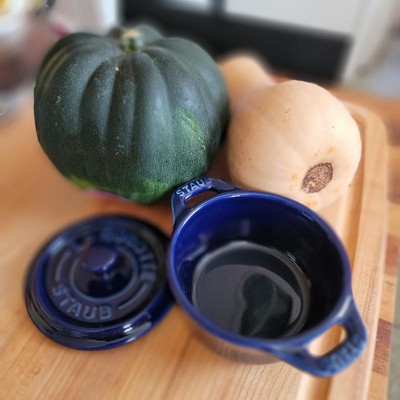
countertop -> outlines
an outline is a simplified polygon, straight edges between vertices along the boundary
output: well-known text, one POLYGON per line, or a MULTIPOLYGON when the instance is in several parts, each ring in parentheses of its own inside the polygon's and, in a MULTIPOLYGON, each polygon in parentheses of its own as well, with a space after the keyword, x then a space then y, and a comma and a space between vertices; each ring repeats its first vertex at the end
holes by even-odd
MULTIPOLYGON (((20 164, 21 159, 29 160, 33 153, 41 152, 38 145, 33 149, 23 143, 18 147, 18 140, 24 140, 24 135, 14 136, 13 132, 33 132, 32 104, 28 102, 11 119, 0 122, 0 167, 3 171, 0 175, 0 239, 0 251, 2 258, 0 264, 15 263, 15 276, 7 277, 18 285, 2 285, 3 292, 0 296, 0 309, 9 311, 13 304, 9 299, 17 297, 22 300, 22 284, 28 261, 37 250, 39 245, 54 232, 80 217, 110 210, 145 213, 148 221, 158 223, 164 220, 169 211, 167 205, 150 212, 142 206, 126 204, 122 204, 116 207, 106 200, 93 200, 90 196, 84 197, 75 195, 77 189, 66 183, 64 192, 52 191, 52 185, 57 184, 62 179, 44 156, 35 165, 20 164), (48 225, 37 225, 38 219, 51 219, 57 215, 57 224, 50 229, 48 225), (42 198, 29 195, 35 190, 49 193, 44 204, 36 204, 42 198), (71 193, 71 202, 68 209, 77 208, 78 212, 70 212, 63 207, 66 193, 71 193), (6 241, 8 234, 18 238, 12 246, 6 241), (18 195, 13 195, 14 185, 21 186, 18 195), (13 231, 17 225, 25 227, 21 233, 13 231), (21 149, 17 157, 12 151, 17 148, 21 149), (15 294, 16 287, 21 291, 15 294)), ((386 257, 376 345, 368 399, 383 399, 387 390, 390 358, 390 349, 392 332, 400 334, 399 328, 394 327, 394 310, 400 249, 400 103, 345 89, 330 88, 342 100, 366 107, 381 117, 387 128, 387 139, 389 146, 388 184, 387 203, 381 205, 388 208, 388 225, 386 235, 386 257)), ((59 365, 47 365, 51 360, 50 354, 45 351, 48 339, 38 333, 27 316, 25 309, 21 307, 15 311, 14 317, 19 320, 18 329, 30 330, 30 346, 19 347, 20 343, 13 341, 6 324, 0 322, 0 365, 3 372, 0 377, 0 398, 27 398, 32 398, 29 393, 36 393, 35 398, 44 393, 41 389, 45 386, 70 386, 69 397, 89 399, 92 392, 90 387, 85 387, 84 382, 85 375, 91 367, 91 361, 77 361, 74 367, 82 371, 77 376, 76 381, 64 381, 64 376, 59 376, 59 382, 50 382, 44 378, 56 375, 47 375, 40 380, 43 368, 57 369, 59 365), (24 352, 24 364, 18 361, 20 352, 24 352), (11 351, 15 356, 15 360, 10 357, 11 351), (41 362, 37 362, 39 352, 41 362)), ((99 375, 99 385, 103 379, 111 384, 103 398, 112 398, 112 388, 117 388, 120 382, 117 375, 111 379, 111 375, 116 371, 108 371, 104 368, 104 373, 99 375)), ((167 359, 172 347, 160 349, 155 348, 153 353, 146 357, 154 357, 154 365, 160 367, 156 354, 158 350, 163 352, 167 359)), ((170 318, 180 327, 180 317, 174 308, 170 318)), ((146 372, 135 369, 129 373, 143 375, 144 381, 146 372)), ((169 230, 169 221, 161 224, 165 231, 169 230)), ((97 356, 98 361, 107 356, 105 352, 97 356)), ((54 345, 63 353, 70 350, 54 345)), ((240 375, 244 386, 249 382, 240 375)), ((115 350, 116 356, 125 350, 121 349, 115 350)), ((137 357, 145 357, 144 353, 138 352, 137 357)), ((52 393, 60 395, 55 388, 52 393)), ((125 392, 119 392, 122 399, 125 392)), ((251 393, 250 387, 244 392, 251 393)), ((258 382, 260 377, 252 377, 258 382)), ((145 391, 142 398, 146 398, 145 391)))

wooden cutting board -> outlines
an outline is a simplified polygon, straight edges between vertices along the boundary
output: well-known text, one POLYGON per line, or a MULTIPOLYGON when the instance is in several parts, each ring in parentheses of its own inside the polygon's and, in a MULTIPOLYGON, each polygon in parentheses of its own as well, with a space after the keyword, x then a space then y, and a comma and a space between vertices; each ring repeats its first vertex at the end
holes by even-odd
MULTIPOLYGON (((45 398, 74 399, 208 399, 363 399, 367 397, 372 368, 383 277, 386 229, 386 199, 387 147, 384 127, 379 118, 361 108, 349 106, 360 127, 363 143, 362 160, 354 181, 346 194, 322 213, 343 239, 353 265, 352 270, 354 295, 369 333, 368 348, 362 357, 343 373, 331 378, 313 378, 281 362, 265 366, 250 366, 227 360, 215 354, 199 343, 186 326, 182 311, 176 306, 154 330, 137 342, 112 350, 93 352, 72 350, 54 343, 45 337, 36 329, 26 313, 23 297, 23 281, 29 262, 44 241, 60 229, 87 216, 118 212, 125 212, 147 220, 169 234, 173 226, 168 205, 148 207, 101 198, 77 189, 59 175, 43 154, 36 140, 31 104, 18 117, 0 127, 0 311, 0 399, 41 399, 45 398)), ((339 341, 341 333, 339 329, 334 329, 313 345, 314 352, 322 352, 339 341)))

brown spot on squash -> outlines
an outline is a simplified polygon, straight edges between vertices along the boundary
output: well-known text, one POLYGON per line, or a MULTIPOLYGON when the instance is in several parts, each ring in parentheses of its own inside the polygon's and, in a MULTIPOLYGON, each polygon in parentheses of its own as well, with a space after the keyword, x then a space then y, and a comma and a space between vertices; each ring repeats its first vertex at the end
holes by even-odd
POLYGON ((297 180, 298 178, 298 174, 294 173, 293 173, 290 178, 292 180, 297 180))
POLYGON ((317 205, 317 202, 315 201, 306 201, 305 204, 307 207, 313 207, 317 205))
POLYGON ((328 154, 334 153, 336 151, 336 147, 335 146, 332 146, 328 147, 328 148, 326 152, 328 154))

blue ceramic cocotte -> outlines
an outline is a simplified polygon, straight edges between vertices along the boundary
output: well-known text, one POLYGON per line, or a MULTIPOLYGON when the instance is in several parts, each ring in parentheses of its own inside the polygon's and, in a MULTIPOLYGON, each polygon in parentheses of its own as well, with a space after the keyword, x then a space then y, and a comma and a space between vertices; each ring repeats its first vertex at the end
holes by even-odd
MULTIPOLYGON (((350 263, 342 243, 329 225, 314 212, 301 204, 279 195, 242 190, 228 183, 216 179, 200 178, 183 185, 171 196, 174 220, 174 229, 169 248, 167 272, 170 287, 176 300, 193 323, 197 333, 207 345, 222 355, 241 361, 253 363, 267 363, 282 360, 306 372, 319 376, 328 376, 338 373, 354 361, 363 352, 368 337, 352 296, 350 263), (193 304, 192 294, 195 266, 210 250, 238 240, 243 240, 263 246, 270 246, 293 256, 298 260, 309 283, 310 297, 308 316, 301 330, 293 335, 273 338, 247 337, 228 330, 211 321, 193 304), (315 357, 308 349, 308 344, 335 325, 341 325, 347 334, 338 346, 325 355, 315 357), (214 196, 191 207, 187 206, 188 201, 202 192, 215 192, 214 196)), ((224 284, 220 290, 224 292, 224 284)))
POLYGON ((279 195, 243 190, 220 180, 203 177, 189 182, 177 189, 172 196, 174 228, 170 243, 162 233, 145 222, 126 216, 101 216, 82 221, 67 228, 50 239, 32 261, 25 284, 25 297, 28 313, 37 327, 55 342, 78 349, 92 350, 112 348, 135 340, 151 330, 167 313, 173 301, 172 293, 194 328, 194 332, 212 349, 229 358, 248 363, 269 363, 282 360, 305 372, 320 376, 337 374, 360 356, 366 346, 367 334, 352 296, 350 264, 342 243, 328 224, 309 208, 279 195), (342 325, 346 334, 342 342, 325 355, 315 356, 308 351, 309 344, 335 325, 342 325), (201 267, 211 256, 215 258, 207 276, 203 280, 201 267), (229 253, 234 267, 218 265, 221 254, 229 253), (266 248, 269 252, 267 262, 258 264, 255 260, 266 248), (192 206, 192 200, 200 200, 204 191, 214 194, 192 206), (234 248, 235 244, 250 246, 245 254, 234 248), (247 269, 257 269, 257 274, 249 275, 247 269), (262 267, 271 260, 271 270, 262 267), (231 329, 226 323, 244 330, 231 329), (274 284, 270 284, 269 277, 274 277, 274 284), (240 288, 240 293, 235 292, 236 286, 240 288))

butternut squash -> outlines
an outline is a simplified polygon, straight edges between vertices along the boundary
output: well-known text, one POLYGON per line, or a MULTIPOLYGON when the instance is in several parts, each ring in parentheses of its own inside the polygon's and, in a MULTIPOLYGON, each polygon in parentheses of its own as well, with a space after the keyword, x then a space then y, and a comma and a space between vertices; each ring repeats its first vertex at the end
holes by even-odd
POLYGON ((318 209, 330 203, 343 193, 352 181, 361 157, 361 141, 358 126, 344 105, 326 90, 314 84, 300 81, 288 81, 274 86, 260 89, 253 92, 232 117, 227 138, 227 161, 230 175, 233 183, 246 188, 278 193, 296 200, 314 209, 318 209))

